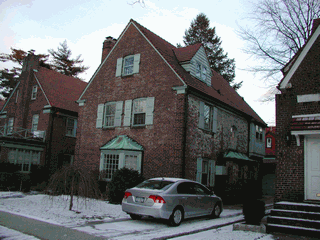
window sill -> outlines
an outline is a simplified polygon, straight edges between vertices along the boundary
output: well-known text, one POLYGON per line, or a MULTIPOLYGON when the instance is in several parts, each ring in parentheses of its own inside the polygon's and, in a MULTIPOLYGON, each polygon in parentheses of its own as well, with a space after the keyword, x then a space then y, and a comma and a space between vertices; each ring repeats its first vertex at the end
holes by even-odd
POLYGON ((212 130, 208 130, 200 128, 199 129, 201 130, 205 133, 207 134, 214 135, 214 132, 210 131, 212 130))
POLYGON ((146 125, 131 125, 131 128, 139 129, 143 129, 146 128, 146 125))

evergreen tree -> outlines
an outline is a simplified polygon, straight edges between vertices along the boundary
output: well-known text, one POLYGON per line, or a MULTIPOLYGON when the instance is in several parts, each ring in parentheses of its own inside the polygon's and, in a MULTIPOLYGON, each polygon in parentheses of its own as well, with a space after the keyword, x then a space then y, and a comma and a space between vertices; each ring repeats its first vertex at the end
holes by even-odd
POLYGON ((243 82, 238 83, 234 83, 235 73, 235 59, 229 59, 227 53, 225 53, 221 47, 221 39, 217 36, 215 31, 215 27, 210 28, 210 22, 206 15, 201 13, 191 22, 191 26, 185 32, 184 40, 183 41, 186 46, 192 45, 198 43, 202 43, 205 49, 211 69, 217 72, 236 90, 240 88, 243 82))
POLYGON ((58 47, 57 51, 56 51, 52 49, 48 50, 48 51, 51 55, 53 58, 52 64, 54 68, 56 71, 68 76, 76 77, 81 73, 82 73, 88 69, 90 67, 88 67, 81 65, 84 61, 80 59, 81 55, 78 56, 74 59, 71 58, 72 53, 70 49, 68 48, 66 40, 62 43, 60 43, 60 47, 58 47))
MULTIPOLYGON (((14 66, 10 69, 4 68, 0 70, 0 95, 5 98, 7 98, 17 83, 19 77, 21 73, 23 62, 24 59, 29 53, 34 54, 35 51, 33 50, 26 52, 23 50, 19 49, 11 48, 11 53, 7 54, 3 53, 0 53, 0 62, 10 62, 14 64, 14 66)), ((40 65, 44 67, 50 68, 50 65, 45 62, 47 61, 49 56, 44 54, 40 54, 40 65)))

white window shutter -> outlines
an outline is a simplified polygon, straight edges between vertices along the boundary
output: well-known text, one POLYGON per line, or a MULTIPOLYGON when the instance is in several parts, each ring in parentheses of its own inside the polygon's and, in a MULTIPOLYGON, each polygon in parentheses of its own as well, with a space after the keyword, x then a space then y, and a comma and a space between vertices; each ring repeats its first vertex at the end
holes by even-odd
POLYGON ((147 125, 151 125, 153 124, 153 120, 154 104, 155 98, 153 97, 149 97, 148 99, 147 97, 146 104, 146 119, 145 124, 147 125))
POLYGON ((204 129, 204 102, 200 101, 199 117, 199 128, 204 129))
POLYGON ((122 66, 123 58, 118 58, 117 61, 116 73, 116 77, 118 77, 122 75, 122 66))
POLYGON ((210 181, 209 185, 210 187, 214 187, 215 183, 215 162, 214 160, 210 160, 209 162, 210 168, 210 181))
POLYGON ((116 101, 116 106, 115 119, 114 123, 115 127, 120 127, 121 125, 121 119, 123 107, 123 101, 118 101, 117 103, 116 101))
POLYGON ((139 73, 140 58, 140 54, 135 54, 134 56, 134 60, 133 73, 136 74, 134 73, 139 73))
POLYGON ((104 108, 104 104, 99 104, 98 106, 97 115, 96 124, 96 128, 102 128, 103 118, 104 108))
POLYGON ((198 158, 197 161, 197 165, 196 180, 197 182, 201 183, 202 177, 202 163, 203 159, 202 158, 198 158))
POLYGON ((132 100, 126 100, 125 103, 125 111, 124 122, 123 126, 130 126, 131 120, 131 112, 132 104, 132 100))
POLYGON ((212 128, 212 132, 216 133, 217 132, 218 116, 218 110, 215 106, 213 109, 213 115, 212 128))

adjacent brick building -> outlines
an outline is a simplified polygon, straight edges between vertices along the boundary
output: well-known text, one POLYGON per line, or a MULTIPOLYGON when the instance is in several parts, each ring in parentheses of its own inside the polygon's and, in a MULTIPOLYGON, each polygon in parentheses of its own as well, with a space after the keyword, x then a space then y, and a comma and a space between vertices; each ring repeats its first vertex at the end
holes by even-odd
POLYGON ((122 167, 137 169, 147 178, 162 176, 187 178, 196 180, 216 189, 226 189, 229 185, 230 193, 235 189, 241 190, 246 183, 259 181, 259 166, 265 154, 264 131, 266 124, 219 74, 211 70, 203 46, 198 44, 182 48, 177 48, 139 24, 132 19, 117 40, 108 36, 103 45, 102 62, 77 101, 80 107, 77 137, 75 164, 94 170, 99 169, 104 172, 104 179, 110 180, 114 171, 122 167))
POLYGON ((6 101, 0 112, 0 136, 1 152, 0 161, 13 163, 19 165, 22 172, 31 172, 34 166, 47 166, 52 173, 58 168, 73 161, 76 141, 76 133, 78 113, 78 106, 75 102, 87 84, 79 79, 63 75, 55 71, 39 66, 39 58, 37 55, 29 54, 24 61, 23 68, 17 84, 11 94, 6 101))
POLYGON ((299 201, 306 200, 320 201, 320 25, 319 27, 320 19, 314 20, 313 32, 305 45, 287 65, 284 69, 284 76, 277 88, 282 92, 276 95, 276 122, 277 132, 276 151, 277 169, 276 174, 277 178, 276 191, 276 201, 281 200, 299 201))

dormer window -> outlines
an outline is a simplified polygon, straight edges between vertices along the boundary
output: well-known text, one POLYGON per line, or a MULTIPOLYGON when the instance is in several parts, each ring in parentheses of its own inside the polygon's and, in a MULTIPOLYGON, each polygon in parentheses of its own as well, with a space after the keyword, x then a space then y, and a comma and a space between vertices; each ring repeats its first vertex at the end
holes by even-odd
POLYGON ((208 75, 206 66, 203 65, 199 63, 196 63, 196 77, 200 80, 208 84, 207 79, 207 75, 208 75))

